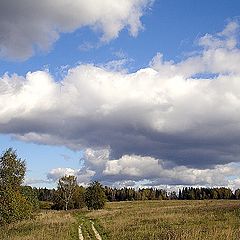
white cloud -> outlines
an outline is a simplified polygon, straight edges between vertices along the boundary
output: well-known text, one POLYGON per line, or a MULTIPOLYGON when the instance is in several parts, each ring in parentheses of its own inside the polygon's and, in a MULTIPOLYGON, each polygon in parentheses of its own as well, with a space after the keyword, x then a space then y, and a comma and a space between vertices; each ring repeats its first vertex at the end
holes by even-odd
POLYGON ((39 179, 31 178, 27 177, 27 179, 26 177, 23 184, 27 186, 32 185, 32 186, 39 185, 52 184, 52 181, 51 180, 39 179))
POLYGON ((233 162, 239 162, 240 122, 239 114, 240 110, 240 72, 239 68, 240 56, 240 51, 237 44, 227 44, 229 39, 237 39, 237 33, 238 25, 230 23, 223 32, 207 37, 208 41, 197 55, 189 57, 177 64, 172 61, 164 62, 160 53, 153 60, 149 68, 141 69, 134 73, 120 72, 92 65, 83 65, 70 69, 61 83, 57 82, 48 72, 40 71, 28 74, 24 77, 15 75, 11 76, 4 75, 0 81, 0 132, 11 134, 22 140, 47 144, 64 145, 73 149, 89 149, 85 151, 86 167, 84 171, 94 171, 86 174, 88 178, 109 178, 116 181, 122 176, 130 176, 137 179, 148 178, 164 179, 155 172, 161 169, 170 183, 179 172, 184 173, 183 180, 193 175, 192 183, 208 181, 210 183, 213 179, 206 180, 211 174, 216 177, 224 165, 233 162), (143 168, 135 167, 141 163, 143 168), (168 173, 169 166, 174 169, 168 173))
POLYGON ((78 171, 71 168, 56 168, 54 169, 53 169, 48 173, 47 178, 53 180, 53 181, 57 181, 60 178, 64 176, 74 176, 76 173, 78 171))
POLYGON ((203 186, 228 186, 232 188, 240 187, 238 177, 240 173, 240 168, 238 164, 232 163, 221 165, 217 165, 213 168, 209 169, 199 169, 191 167, 181 166, 174 166, 163 160, 150 157, 146 157, 134 155, 125 155, 118 159, 110 159, 107 149, 101 151, 88 149, 87 152, 91 151, 91 158, 87 153, 85 156, 86 167, 95 171, 95 175, 103 181, 110 183, 119 182, 125 184, 129 182, 133 182, 137 185, 139 182, 148 181, 150 185, 185 185, 194 186, 198 185, 203 186), (101 165, 92 163, 99 163, 99 159, 101 159, 101 165))
POLYGON ((118 37, 119 33, 122 29, 127 28, 132 36, 136 36, 142 27, 140 19, 146 8, 154 1, 150 0, 123 0, 119 1, 105 0, 76 0, 49 0, 34 1, 28 0, 23 1, 7 0, 0 1, 0 56, 10 58, 25 59, 33 55, 36 49, 45 51, 49 49, 58 38, 60 33, 70 33, 81 27, 87 26, 102 33, 101 40, 105 42, 118 37))
POLYGON ((183 166, 168 166, 166 161, 149 157, 145 157, 134 155, 125 155, 118 159, 109 159, 109 149, 101 150, 86 149, 85 154, 85 166, 81 169, 76 170, 68 168, 60 168, 54 169, 48 174, 48 178, 56 181, 56 180, 65 175, 76 175, 79 183, 86 185, 91 181, 96 179, 101 181, 105 184, 115 186, 133 186, 137 187, 141 186, 144 187, 143 183, 147 186, 160 186, 165 189, 168 186, 204 186, 213 187, 226 186, 235 189, 240 187, 240 169, 239 164, 231 163, 223 165, 217 165, 213 168, 209 169, 200 169, 183 166))
POLYGON ((158 71, 161 76, 166 77, 181 76, 185 78, 190 78, 196 74, 204 73, 219 74, 227 75, 232 74, 239 74, 240 72, 239 66, 240 56, 240 51, 237 45, 238 41, 237 41, 239 33, 239 26, 237 22, 230 22, 223 31, 214 35, 207 34, 198 40, 199 46, 203 47, 202 51, 178 63, 174 63, 173 61, 164 61, 161 53, 157 54, 150 63, 151 67, 158 71))
POLYGON ((81 185, 85 186, 90 183, 90 182, 92 178, 95 174, 95 171, 88 169, 83 168, 81 169, 63 168, 53 168, 47 175, 47 177, 48 181, 52 181, 57 182, 61 177, 66 176, 76 176, 77 178, 77 182, 81 185))

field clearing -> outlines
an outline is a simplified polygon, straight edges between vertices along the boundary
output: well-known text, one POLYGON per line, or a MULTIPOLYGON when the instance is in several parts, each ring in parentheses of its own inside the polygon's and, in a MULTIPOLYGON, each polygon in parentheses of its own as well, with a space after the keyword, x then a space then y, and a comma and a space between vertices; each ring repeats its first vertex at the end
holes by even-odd
POLYGON ((228 240, 240 240, 240 201, 234 200, 210 200, 188 201, 179 200, 173 201, 164 200, 162 201, 146 201, 124 202, 117 202, 107 203, 106 208, 102 210, 94 211, 42 211, 32 220, 28 220, 0 227, 0 239, 9 240, 63 240, 78 239, 78 226, 80 225, 85 240, 97 239, 92 229, 91 218, 94 222, 94 225, 101 236, 103 240, 136 240, 166 239, 173 240, 205 240, 209 239, 228 240))
POLYGON ((71 212, 57 211, 52 211, 48 210, 50 211, 45 211, 38 214, 34 219, 30 220, 26 220, 8 225, 9 226, 0 227, 0 239, 7 240, 63 240, 78 239, 77 231, 76 231, 78 224, 76 219, 71 212))
POLYGON ((108 203, 105 209, 88 213, 87 216, 94 219, 107 231, 109 239, 115 240, 130 239, 135 240, 142 239, 146 240, 155 239, 169 239, 177 240, 182 239, 187 240, 206 239, 231 240, 240 239, 240 202, 232 200, 211 200, 189 201, 150 201, 122 202, 108 203))

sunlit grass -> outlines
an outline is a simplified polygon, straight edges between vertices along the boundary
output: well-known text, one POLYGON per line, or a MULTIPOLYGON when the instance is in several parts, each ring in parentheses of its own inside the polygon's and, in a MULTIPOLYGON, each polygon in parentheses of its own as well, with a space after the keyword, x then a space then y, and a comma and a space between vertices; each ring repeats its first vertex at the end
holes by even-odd
POLYGON ((0 227, 0 239, 9 240, 63 240, 78 239, 77 230, 77 222, 75 218, 72 213, 61 211, 46 211, 38 214, 35 219, 23 221, 0 227))
POLYGON ((157 201, 108 203, 106 209, 89 213, 88 214, 89 217, 98 219, 100 224, 108 233, 110 239, 147 239, 184 239, 189 240, 202 239, 235 240, 240 239, 240 203, 237 201, 225 201, 218 200, 214 201, 157 201))
POLYGON ((90 219, 94 219, 95 226, 103 239, 116 240, 136 240, 166 239, 173 240, 206 240, 210 239, 225 240, 240 240, 240 202, 227 200, 201 201, 166 201, 144 201, 107 203, 106 208, 102 210, 94 211, 42 211, 32 220, 28 220, 0 227, 0 239, 9 240, 61 240, 78 239, 78 225, 82 225, 82 231, 85 239, 95 239, 90 223, 90 219))

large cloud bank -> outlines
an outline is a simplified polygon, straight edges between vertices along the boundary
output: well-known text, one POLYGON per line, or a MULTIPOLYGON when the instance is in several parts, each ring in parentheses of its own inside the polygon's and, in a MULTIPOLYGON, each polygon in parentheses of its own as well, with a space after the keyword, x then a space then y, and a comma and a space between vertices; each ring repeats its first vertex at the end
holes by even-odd
MULTIPOLYGON (((153 183, 176 184, 214 184, 213 179, 223 179, 221 174, 226 173, 230 176, 233 168, 231 164, 239 161, 240 153, 239 145, 240 141, 240 50, 238 46, 239 28, 237 22, 230 22, 223 31, 214 35, 208 34, 199 39, 200 51, 177 63, 170 61, 163 61, 163 56, 159 53, 151 62, 149 67, 133 73, 129 73, 118 71, 112 71, 93 65, 81 65, 70 70, 65 78, 61 82, 56 82, 48 72, 41 71, 29 73, 25 77, 4 75, 0 81, 0 132, 10 134, 22 140, 48 144, 64 145, 72 149, 85 149, 85 167, 79 171, 85 179, 94 178, 110 182, 128 180, 140 181, 146 179, 153 183)), ((63 172, 64 168, 52 171, 51 179, 55 173, 63 172)))
POLYGON ((33 55, 34 51, 38 49, 43 50, 48 50, 51 46, 59 37, 59 33, 65 33, 72 32, 81 27, 87 26, 102 33, 101 40, 106 41, 116 38, 121 30, 127 27, 132 36, 136 36, 142 27, 140 19, 144 12, 144 9, 154 1, 150 0, 123 0, 119 1, 105 0, 43 0, 39 1, 25 0, 21 1, 11 0, 0 0, 0 56, 10 58, 25 59, 33 55))
POLYGON ((73 175, 77 176, 78 182, 82 185, 87 185, 92 180, 100 180, 107 185, 112 185, 117 187, 142 186, 142 187, 149 186, 163 187, 164 188, 167 186, 171 188, 180 187, 185 185, 210 186, 226 186, 232 188, 240 188, 240 178, 238 177, 240 173, 240 167, 234 163, 230 163, 223 165, 217 165, 213 168, 209 169, 197 169, 192 167, 180 166, 167 167, 165 162, 162 160, 156 159, 152 157, 146 157, 134 155, 125 155, 118 159, 109 159, 109 150, 99 150, 87 149, 85 152, 85 157, 86 166, 80 169, 64 168, 59 168, 53 169, 48 173, 47 177, 49 181, 56 181, 61 177, 65 175, 73 175))

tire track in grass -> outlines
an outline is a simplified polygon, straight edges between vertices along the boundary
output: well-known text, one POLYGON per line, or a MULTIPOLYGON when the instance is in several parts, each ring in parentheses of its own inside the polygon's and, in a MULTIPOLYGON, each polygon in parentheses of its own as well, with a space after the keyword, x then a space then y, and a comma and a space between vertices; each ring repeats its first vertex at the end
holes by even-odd
MULTIPOLYGON (((88 226, 86 225, 88 225, 86 221, 84 221, 84 223, 82 225, 82 229, 83 235, 85 240, 88 239, 86 240, 90 240, 94 238, 94 233, 90 231, 89 230, 88 226)), ((90 230, 92 230, 91 228, 90 230)))
POLYGON ((97 230, 94 225, 95 223, 87 217, 80 213, 78 214, 76 214, 76 216, 79 222, 78 228, 78 232, 79 240, 94 239, 98 240, 102 240, 102 238, 98 231, 97 230))
POLYGON ((94 222, 90 220, 92 227, 92 229, 94 233, 97 240, 102 240, 101 236, 100 235, 96 229, 94 225, 94 222))
POLYGON ((81 225, 79 225, 78 230, 79 236, 79 240, 84 240, 83 234, 82 233, 82 229, 81 225))

